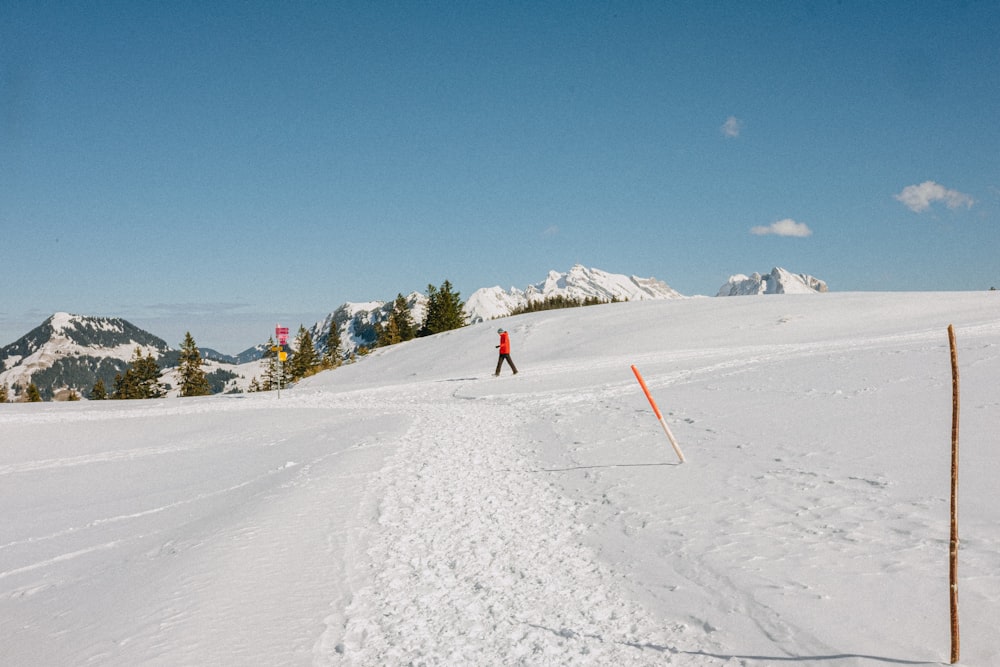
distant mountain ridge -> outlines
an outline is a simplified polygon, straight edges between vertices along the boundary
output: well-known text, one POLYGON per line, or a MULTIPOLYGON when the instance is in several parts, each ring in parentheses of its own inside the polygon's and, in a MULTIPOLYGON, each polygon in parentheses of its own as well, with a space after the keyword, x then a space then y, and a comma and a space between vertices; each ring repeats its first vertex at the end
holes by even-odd
MULTIPOLYGON (((341 342, 341 352, 344 357, 349 357, 364 348, 372 348, 377 340, 377 325, 387 322, 394 306, 394 300, 355 303, 351 302, 345 303, 308 329, 315 347, 320 354, 326 354, 328 350, 328 341, 331 327, 337 327, 341 342)), ((413 292, 404 298, 414 323, 418 326, 425 316, 427 304, 427 296, 417 292, 413 292)))
MULTIPOLYGON (((528 286, 522 290, 515 287, 505 290, 497 286, 477 290, 465 300, 466 321, 470 324, 508 316, 525 306, 558 296, 581 300, 592 298, 602 301, 628 301, 685 297, 660 280, 611 273, 577 264, 567 272, 550 271, 545 280, 528 286)), ((325 354, 331 325, 337 325, 345 355, 350 355, 362 348, 370 348, 377 339, 376 326, 387 321, 393 307, 393 301, 375 301, 364 303, 346 303, 309 329, 310 335, 318 351, 325 354)), ((419 325, 426 312, 427 296, 416 291, 405 297, 413 321, 419 325)))
POLYGON ((558 296, 579 300, 594 298, 600 301, 627 301, 684 298, 681 294, 656 278, 643 278, 610 273, 594 268, 587 268, 578 264, 565 273, 550 271, 545 280, 527 287, 523 290, 513 287, 506 291, 498 286, 478 289, 466 301, 465 310, 470 323, 479 322, 509 315, 520 308, 558 296))
POLYGON ((807 294, 828 292, 828 288, 826 282, 806 274, 794 274, 780 267, 776 267, 768 274, 762 275, 756 272, 750 276, 735 274, 720 288, 716 296, 737 296, 779 294, 807 294))
POLYGON ((82 316, 61 312, 53 315, 40 325, 18 340, 0 349, 0 383, 13 388, 33 382, 41 391, 43 398, 55 398, 60 389, 90 389, 99 378, 107 380, 124 371, 136 348, 142 349, 144 353, 159 357, 170 350, 169 345, 161 339, 120 318, 82 316))
MULTIPOLYGON (((102 378, 110 393, 114 376, 125 371, 137 347, 158 360, 167 383, 176 383, 174 372, 179 353, 160 338, 120 318, 75 315, 59 312, 16 341, 0 349, 0 384, 10 387, 12 401, 21 396, 29 383, 35 383, 45 400, 64 398, 73 390, 85 399, 96 381, 102 378)), ((616 274, 577 264, 566 272, 550 271, 544 280, 521 289, 515 287, 505 290, 497 286, 478 289, 465 300, 465 313, 469 324, 505 317, 528 306, 557 296, 573 300, 626 301, 687 298, 659 279, 616 274)), ((376 344, 378 325, 389 320, 394 300, 345 303, 308 329, 317 352, 325 354, 331 326, 340 333, 342 355, 346 358, 376 344)), ((718 296, 826 291, 826 284, 817 278, 776 268, 770 274, 734 275, 720 290, 718 296)), ((259 373, 257 367, 244 367, 261 359, 267 345, 263 342, 232 357, 206 348, 200 350, 210 372, 215 373, 215 391, 244 389, 249 376, 259 373)), ((413 320, 418 326, 425 316, 428 297, 414 291, 404 298, 413 320)), ((294 344, 294 330, 289 340, 294 344)))

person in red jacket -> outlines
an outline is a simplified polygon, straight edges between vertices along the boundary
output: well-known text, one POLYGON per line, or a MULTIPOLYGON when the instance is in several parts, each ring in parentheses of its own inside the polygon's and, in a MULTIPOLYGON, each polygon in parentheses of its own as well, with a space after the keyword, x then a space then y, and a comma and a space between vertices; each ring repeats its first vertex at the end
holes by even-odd
POLYGON ((500 343, 496 346, 499 350, 499 355, 495 375, 499 377, 503 361, 506 360, 515 375, 518 371, 510 356, 510 345, 509 334, 503 328, 499 328, 497 332, 500 336, 500 343))

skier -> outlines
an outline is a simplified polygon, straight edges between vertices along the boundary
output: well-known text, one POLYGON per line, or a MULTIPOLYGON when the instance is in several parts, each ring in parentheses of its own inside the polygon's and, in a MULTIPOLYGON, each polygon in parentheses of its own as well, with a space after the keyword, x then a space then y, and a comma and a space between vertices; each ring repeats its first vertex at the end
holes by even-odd
POLYGON ((497 332, 500 336, 500 344, 496 346, 499 350, 499 356, 495 373, 495 376, 499 376, 502 364, 505 359, 515 375, 518 371, 510 356, 510 345, 509 334, 503 328, 499 328, 497 332))

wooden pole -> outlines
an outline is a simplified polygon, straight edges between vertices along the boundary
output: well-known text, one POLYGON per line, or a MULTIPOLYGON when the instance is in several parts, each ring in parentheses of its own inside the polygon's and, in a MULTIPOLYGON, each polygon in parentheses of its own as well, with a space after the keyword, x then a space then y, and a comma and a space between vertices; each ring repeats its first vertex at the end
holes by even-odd
POLYGON ((960 654, 959 622, 958 613, 958 552, 959 546, 957 516, 958 512, 958 467, 960 402, 959 397, 959 375, 955 334, 953 326, 949 325, 948 330, 951 354, 953 399, 952 428, 951 500, 951 522, 949 567, 951 632, 951 664, 958 662, 960 654))
POLYGON ((663 428, 673 448, 681 463, 686 462, 683 454, 674 436, 668 426, 656 403, 651 395, 643 378, 634 364, 631 368, 651 406, 659 422, 663 428))

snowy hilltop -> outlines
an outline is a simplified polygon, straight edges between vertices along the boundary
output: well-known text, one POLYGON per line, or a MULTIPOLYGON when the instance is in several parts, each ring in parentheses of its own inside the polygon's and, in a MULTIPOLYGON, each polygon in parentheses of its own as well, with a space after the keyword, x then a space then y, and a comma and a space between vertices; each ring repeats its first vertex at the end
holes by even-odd
POLYGON ((643 278, 610 273, 596 268, 587 268, 578 264, 565 273, 550 271, 546 279, 522 290, 515 287, 505 290, 498 286, 479 289, 466 300, 465 308, 470 324, 509 315, 513 312, 530 304, 544 301, 553 297, 563 297, 575 300, 595 299, 602 302, 682 298, 681 294, 669 287, 666 283, 655 278, 643 278))
POLYGON ((719 290, 716 296, 737 296, 771 294, 799 294, 823 292, 827 292, 828 288, 825 282, 807 274, 794 274, 780 267, 774 267, 770 274, 764 275, 757 273, 748 276, 741 274, 733 275, 719 290))
MULTIPOLYGON (((115 375, 124 373, 136 352, 153 357, 164 371, 163 379, 167 387, 167 396, 177 396, 175 369, 179 353, 160 338, 121 318, 88 316, 58 312, 18 340, 0 349, 0 385, 7 388, 10 400, 20 400, 30 383, 35 385, 44 400, 64 400, 70 397, 84 398, 99 379, 110 389, 115 375)), ((206 348, 201 351, 213 391, 236 390, 235 359, 206 348)))
POLYGON ((124 371, 136 348, 147 354, 158 356, 170 349, 166 342, 120 318, 92 317, 59 312, 54 314, 40 325, 18 340, 0 349, 0 383, 11 387, 26 386, 31 382, 57 396, 74 388, 91 387, 98 377, 124 371))
POLYGON ((0 405, 0 654, 3 665, 384 667, 402 665, 571 665, 585 667, 865 667, 942 664, 949 658, 948 571, 952 383, 946 325, 956 325, 963 411, 960 526, 961 666, 1000 665, 1000 504, 994 501, 1000 449, 992 445, 1000 415, 995 386, 1000 370, 1000 293, 829 294, 822 298, 652 300, 523 314, 505 321, 520 374, 494 378, 496 323, 486 322, 372 351, 364 361, 314 375, 286 391, 161 400, 0 405), (686 457, 680 465, 630 368, 639 368, 686 457))
MULTIPOLYGON (((327 353, 327 343, 332 326, 336 327, 340 338, 342 355, 348 357, 363 349, 371 348, 376 345, 378 326, 388 321, 394 306, 394 301, 372 301, 368 302, 346 302, 307 330, 319 354, 327 353)), ((413 322, 419 324, 423 319, 427 304, 427 295, 412 291, 404 300, 413 322)))

